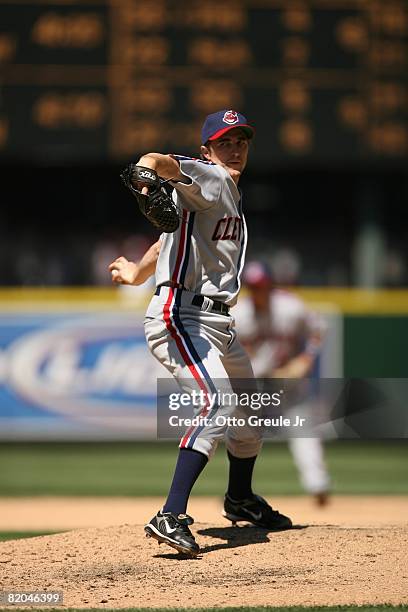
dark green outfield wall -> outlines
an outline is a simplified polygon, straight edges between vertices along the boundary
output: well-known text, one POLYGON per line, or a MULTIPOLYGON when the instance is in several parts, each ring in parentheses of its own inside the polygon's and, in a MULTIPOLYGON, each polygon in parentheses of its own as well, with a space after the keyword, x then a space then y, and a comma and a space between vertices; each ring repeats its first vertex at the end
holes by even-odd
POLYGON ((345 315, 344 320, 344 377, 370 377, 389 378, 408 377, 408 315, 359 316, 351 315, 345 315))

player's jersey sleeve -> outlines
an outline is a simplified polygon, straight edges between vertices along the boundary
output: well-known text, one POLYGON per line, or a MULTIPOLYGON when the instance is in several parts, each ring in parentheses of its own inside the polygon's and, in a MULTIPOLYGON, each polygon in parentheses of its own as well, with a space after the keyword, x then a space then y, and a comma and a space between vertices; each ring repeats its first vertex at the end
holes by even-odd
POLYGON ((182 206, 188 210, 204 211, 216 205, 219 201, 223 183, 226 177, 226 171, 221 167, 213 163, 202 160, 173 155, 172 157, 178 161, 181 171, 186 180, 172 183, 177 193, 177 195, 182 201, 182 206))

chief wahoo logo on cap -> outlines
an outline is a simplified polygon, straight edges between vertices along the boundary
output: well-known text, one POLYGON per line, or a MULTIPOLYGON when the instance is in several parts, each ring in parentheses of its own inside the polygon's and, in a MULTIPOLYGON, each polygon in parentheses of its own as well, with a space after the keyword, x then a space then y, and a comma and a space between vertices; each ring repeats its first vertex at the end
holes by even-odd
POLYGON ((230 125, 238 122, 239 120, 238 114, 237 112, 232 110, 229 110, 225 112, 223 119, 224 122, 230 125))

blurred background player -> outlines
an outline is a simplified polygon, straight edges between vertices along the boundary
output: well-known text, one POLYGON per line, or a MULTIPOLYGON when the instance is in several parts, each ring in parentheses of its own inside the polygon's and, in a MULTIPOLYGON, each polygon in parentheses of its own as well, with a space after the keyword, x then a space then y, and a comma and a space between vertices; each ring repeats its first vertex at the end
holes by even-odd
MULTIPOLYGON (((309 310, 301 299, 290 292, 277 289, 273 284, 272 274, 267 264, 260 261, 252 261, 245 266, 243 274, 243 284, 248 291, 248 296, 240 298, 233 312, 239 337, 249 353, 256 378, 301 378, 318 376, 319 364, 319 353, 324 333, 324 323, 318 314, 309 310)), ((317 504, 322 506, 327 504, 330 485, 330 480, 325 463, 322 443, 319 438, 304 437, 302 438, 289 438, 288 442, 303 488, 313 496, 317 504)), ((304 410, 313 410, 313 406, 305 405, 304 410)), ((295 408, 302 409, 302 405, 295 408)))

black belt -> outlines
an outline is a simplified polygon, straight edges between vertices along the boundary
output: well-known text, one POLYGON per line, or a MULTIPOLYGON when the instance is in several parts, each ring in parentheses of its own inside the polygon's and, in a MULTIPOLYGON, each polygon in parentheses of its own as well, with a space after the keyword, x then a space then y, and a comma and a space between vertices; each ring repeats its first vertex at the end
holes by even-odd
POLYGON ((170 287, 174 288, 181 289, 185 290, 185 287, 180 283, 179 283, 171 281, 163 283, 156 288, 155 295, 159 295, 160 293, 160 288, 163 287, 170 287))
MULTIPOLYGON (((208 311, 212 312, 216 312, 228 316, 229 314, 229 306, 220 301, 209 298, 212 303, 212 307, 208 311)), ((196 294, 192 299, 191 304, 200 308, 203 306, 206 296, 196 294)), ((185 289, 182 285, 178 283, 168 282, 169 283, 164 283, 156 288, 155 295, 159 295, 162 286, 171 287, 180 289, 185 290, 185 289)))
MULTIPOLYGON (((224 315, 229 315, 229 307, 224 303, 217 300, 213 300, 212 298, 208 298, 212 301, 212 306, 210 310, 212 312, 217 312, 224 315)), ((201 308, 205 300, 205 296, 201 295, 195 295, 192 300, 192 305, 197 306, 201 308)))

